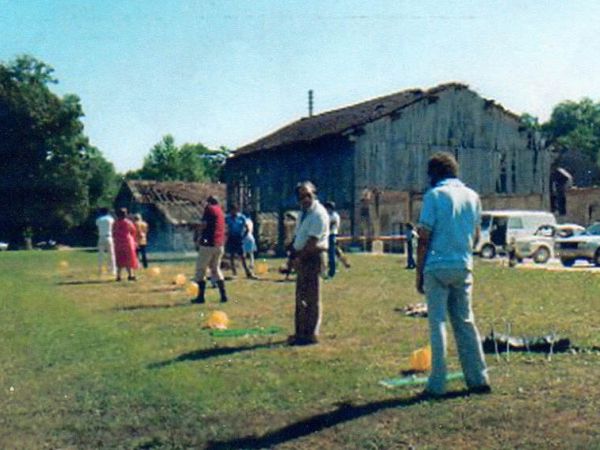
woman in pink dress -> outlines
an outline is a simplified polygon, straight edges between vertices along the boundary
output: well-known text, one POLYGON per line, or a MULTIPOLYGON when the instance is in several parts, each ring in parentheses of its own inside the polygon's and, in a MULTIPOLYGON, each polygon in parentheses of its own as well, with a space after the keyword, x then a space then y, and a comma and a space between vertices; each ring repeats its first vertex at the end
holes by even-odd
POLYGON ((121 208, 116 211, 117 219, 113 225, 113 236, 117 269, 117 281, 121 281, 121 269, 126 268, 128 275, 128 280, 136 280, 135 274, 134 270, 138 268, 138 261, 136 253, 136 227, 127 217, 127 208, 121 208))

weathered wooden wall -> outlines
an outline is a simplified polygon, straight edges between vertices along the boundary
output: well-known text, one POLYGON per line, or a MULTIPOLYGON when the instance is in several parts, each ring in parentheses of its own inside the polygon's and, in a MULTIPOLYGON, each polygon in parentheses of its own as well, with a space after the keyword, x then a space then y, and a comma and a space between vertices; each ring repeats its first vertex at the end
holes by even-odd
POLYGON ((527 210, 545 210, 543 198, 541 194, 527 194, 523 195, 493 195, 481 196, 482 205, 484 210, 516 209, 527 210))
POLYGON ((418 102, 403 109, 395 115, 384 117, 368 124, 352 137, 356 144, 355 163, 355 182, 356 196, 366 188, 410 192, 423 192, 428 186, 426 167, 428 159, 436 151, 445 151, 454 154, 460 163, 460 177, 482 195, 510 194, 515 195, 539 194, 542 199, 541 208, 547 209, 549 205, 548 184, 551 156, 537 136, 522 127, 518 118, 469 90, 457 88, 444 91, 426 101, 418 102))
POLYGON ((324 201, 331 200, 335 202, 338 209, 351 209, 354 201, 353 145, 343 135, 321 139, 317 142, 300 144, 286 148, 280 148, 275 151, 262 151, 229 159, 225 168, 225 179, 227 186, 227 200, 241 205, 243 211, 250 214, 255 220, 258 235, 268 246, 272 246, 273 217, 277 219, 277 240, 279 253, 282 249, 285 238, 284 212, 298 208, 295 192, 295 187, 299 181, 310 180, 317 186, 319 200, 324 201), (269 232, 259 229, 264 226, 268 228, 269 232), (273 212, 275 216, 265 216, 273 212))
POLYGON ((324 200, 334 200, 339 207, 350 206, 353 200, 353 145, 344 136, 325 138, 313 143, 302 143, 286 148, 280 148, 275 151, 263 151, 228 159, 225 169, 228 201, 239 203, 244 210, 260 212, 277 212, 282 209, 293 209, 297 207, 294 191, 296 184, 301 181, 310 180, 317 186, 320 198, 324 200))

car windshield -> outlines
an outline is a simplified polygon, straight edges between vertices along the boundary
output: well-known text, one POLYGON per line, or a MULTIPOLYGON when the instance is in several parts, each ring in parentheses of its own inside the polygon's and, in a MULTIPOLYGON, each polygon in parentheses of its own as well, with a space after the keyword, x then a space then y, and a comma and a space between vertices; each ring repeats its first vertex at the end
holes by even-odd
POLYGON ((585 234, 590 235, 600 235, 600 222, 598 222, 591 225, 586 229, 585 234))
POLYGON ((481 218, 481 227, 482 231, 486 231, 487 230, 490 228, 491 219, 491 215, 487 214, 483 214, 481 218))
POLYGON ((534 234, 536 236, 549 237, 553 237, 554 233, 554 227, 550 225, 543 225, 538 228, 534 234))

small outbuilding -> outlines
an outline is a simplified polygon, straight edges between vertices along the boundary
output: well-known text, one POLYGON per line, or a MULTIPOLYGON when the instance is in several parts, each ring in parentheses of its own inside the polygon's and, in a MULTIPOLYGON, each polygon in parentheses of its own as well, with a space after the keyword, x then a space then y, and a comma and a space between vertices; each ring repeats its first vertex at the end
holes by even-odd
POLYGON ((215 183, 183 182, 173 181, 165 182, 142 180, 124 180, 114 202, 115 208, 126 207, 130 213, 140 213, 149 226, 148 245, 148 251, 170 251, 185 252, 194 250, 193 235, 190 225, 198 224, 202 216, 206 200, 209 195, 214 195, 224 200, 226 193, 225 184, 215 183))

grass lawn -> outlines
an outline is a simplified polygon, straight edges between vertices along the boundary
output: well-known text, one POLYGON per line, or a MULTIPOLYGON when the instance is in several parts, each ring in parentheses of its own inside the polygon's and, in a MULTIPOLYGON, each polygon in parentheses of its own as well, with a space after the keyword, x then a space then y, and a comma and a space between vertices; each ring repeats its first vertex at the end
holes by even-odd
MULTIPOLYGON (((386 389, 378 385, 380 379, 392 377, 409 368, 409 353, 427 343, 427 319, 405 317, 397 308, 423 300, 414 289, 414 272, 404 270, 397 256, 352 255, 353 268, 324 283, 324 315, 320 345, 293 349, 282 344, 293 329, 294 283, 278 282, 282 277, 272 269, 260 282, 240 278, 227 284, 232 303, 219 305, 216 290, 209 290, 207 305, 191 305, 186 291, 171 284, 176 273, 192 274, 192 262, 160 263, 161 275, 140 274, 138 283, 101 280, 95 273, 95 254, 81 251, 39 252, 4 252, 0 254, 0 449, 64 448, 264 448, 313 449, 472 448, 600 448, 600 354, 592 351, 548 355, 534 354, 487 355, 494 394, 487 396, 465 396, 463 382, 453 381, 449 387, 458 395, 440 401, 415 401, 422 386, 386 389), (231 319, 230 328, 281 326, 284 331, 273 336, 213 337, 202 326, 211 311, 224 310, 231 319), (60 268, 60 261, 68 261, 69 268, 60 268)), ((510 324, 512 334, 533 336, 557 332, 581 347, 600 346, 600 273, 515 270, 488 263, 476 263, 475 310, 480 331, 486 335, 492 327, 503 333, 510 324)), ((452 340, 449 358, 450 370, 459 368, 452 340)), ((281 261, 270 260, 270 267, 275 270, 281 261)))

